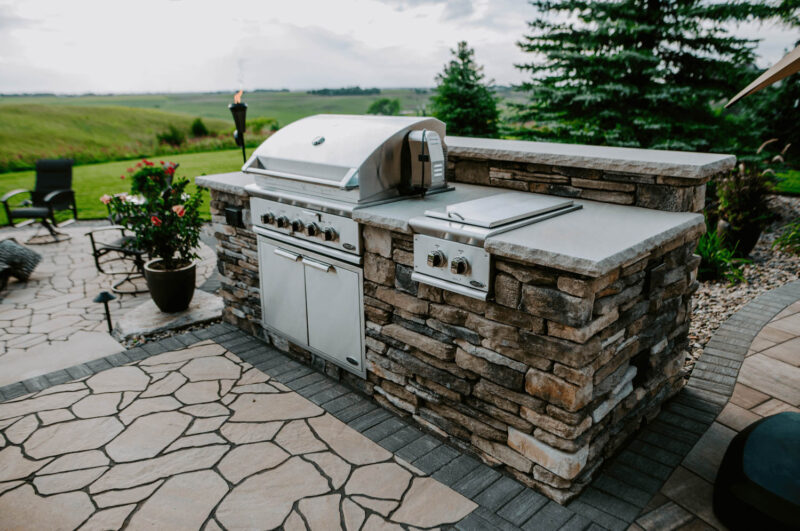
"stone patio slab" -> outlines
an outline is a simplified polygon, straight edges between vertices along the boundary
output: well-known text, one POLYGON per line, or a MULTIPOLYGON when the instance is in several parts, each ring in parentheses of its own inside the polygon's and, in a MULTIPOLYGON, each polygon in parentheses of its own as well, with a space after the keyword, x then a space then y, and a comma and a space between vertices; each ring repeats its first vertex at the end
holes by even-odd
POLYGON ((0 386, 17 382, 98 359, 124 350, 123 346, 106 333, 89 331, 77 331, 66 340, 50 343, 42 343, 27 350, 10 352, 1 358, 3 369, 0 373, 0 386))
POLYGON ((125 340, 133 337, 154 335, 171 330, 175 330, 201 324, 220 319, 222 315, 223 301, 221 297, 200 290, 196 290, 188 309, 181 312, 168 314, 160 311, 152 300, 148 300, 137 307, 130 310, 115 323, 113 335, 121 340, 125 340))

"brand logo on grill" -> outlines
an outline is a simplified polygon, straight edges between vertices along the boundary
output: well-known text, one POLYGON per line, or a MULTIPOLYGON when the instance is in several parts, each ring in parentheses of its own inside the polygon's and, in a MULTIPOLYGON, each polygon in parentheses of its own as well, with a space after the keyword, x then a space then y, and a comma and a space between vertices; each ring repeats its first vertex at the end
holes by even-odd
POLYGON ((323 136, 318 136, 312 140, 312 145, 316 146, 321 144, 324 143, 325 139, 323 136))

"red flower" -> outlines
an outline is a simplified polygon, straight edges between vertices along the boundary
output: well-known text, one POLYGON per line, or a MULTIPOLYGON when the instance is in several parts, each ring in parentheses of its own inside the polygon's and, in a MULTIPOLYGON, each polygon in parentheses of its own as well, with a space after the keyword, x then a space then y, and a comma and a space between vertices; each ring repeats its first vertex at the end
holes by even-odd
POLYGON ((121 176, 120 174, 120 179, 124 180, 125 179, 125 175, 123 173, 121 176))
POLYGON ((128 168, 127 171, 128 173, 132 173, 134 172, 134 168, 132 167, 128 168))
POLYGON ((152 216, 151 217, 151 222, 154 226, 158 227, 162 225, 162 222, 160 218, 154 215, 152 216))
POLYGON ((185 209, 184 205, 176 205, 172 207, 172 211, 178 215, 178 217, 183 217, 185 214, 185 209))

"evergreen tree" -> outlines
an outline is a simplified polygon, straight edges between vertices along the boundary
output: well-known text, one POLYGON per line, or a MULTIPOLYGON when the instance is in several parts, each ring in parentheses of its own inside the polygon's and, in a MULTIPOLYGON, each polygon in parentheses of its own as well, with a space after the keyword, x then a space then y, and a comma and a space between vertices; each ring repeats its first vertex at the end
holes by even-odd
POLYGON ((531 79, 517 88, 529 93, 530 104, 518 106, 521 137, 583 143, 668 149, 718 151, 735 148, 738 141, 751 143, 763 132, 756 127, 741 127, 742 118, 721 113, 720 104, 736 93, 751 80, 756 40, 735 37, 726 28, 741 22, 779 17, 790 18, 795 0, 784 0, 780 4, 742 0, 531 0, 538 16, 529 25, 531 31, 518 44, 522 50, 535 55, 533 61, 517 67, 531 74, 531 79))
POLYGON ((466 41, 458 42, 457 50, 450 50, 454 57, 444 68, 443 72, 437 76, 437 86, 432 97, 432 107, 433 115, 447 124, 447 133, 453 135, 484 137, 496 137, 498 133, 499 112, 497 108, 497 99, 488 83, 484 83, 483 67, 474 63, 474 50, 468 47, 466 41))

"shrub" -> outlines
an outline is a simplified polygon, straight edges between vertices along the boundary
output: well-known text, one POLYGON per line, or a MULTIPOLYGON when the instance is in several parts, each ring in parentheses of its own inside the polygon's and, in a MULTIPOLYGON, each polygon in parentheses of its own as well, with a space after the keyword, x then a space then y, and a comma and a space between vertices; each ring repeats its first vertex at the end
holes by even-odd
POLYGON ((255 134, 263 134, 276 131, 280 128, 278 121, 274 118, 266 117, 258 117, 247 121, 246 126, 247 130, 255 134))
POLYGON ((380 99, 373 101, 367 109, 367 114, 386 115, 396 115, 399 113, 401 105, 399 99, 395 98, 394 99, 386 98, 380 98, 380 99))
POLYGON ((795 254, 800 254, 800 217, 784 227, 782 233, 773 243, 773 248, 777 248, 785 252, 789 252, 795 254))
POLYGON ((209 136, 209 131, 205 124, 199 116, 191 123, 190 130, 192 137, 197 138, 202 137, 209 136))
POLYGON ((741 267, 747 260, 734 258, 734 251, 726 247, 716 230, 708 230, 699 240, 696 252, 701 258, 698 274, 699 280, 712 280, 724 278, 734 284, 745 280, 741 267))
POLYGON ((162 144, 167 144, 171 146, 178 147, 185 143, 186 135, 180 130, 173 125, 170 125, 167 131, 156 135, 158 142, 162 144))

